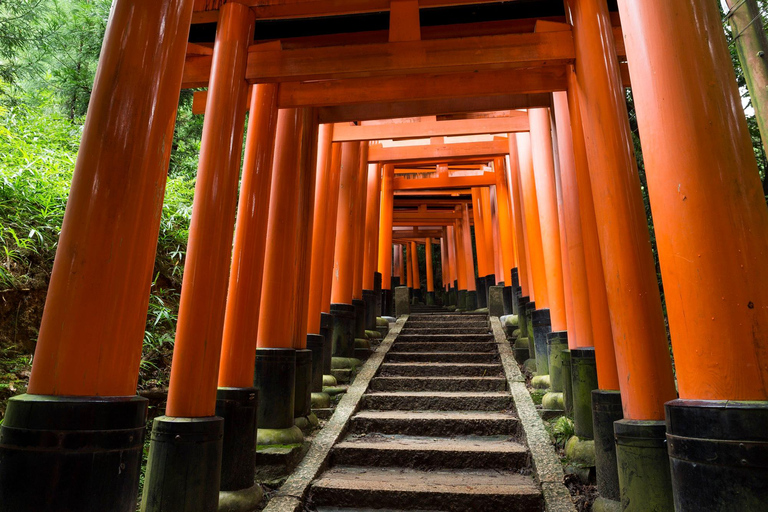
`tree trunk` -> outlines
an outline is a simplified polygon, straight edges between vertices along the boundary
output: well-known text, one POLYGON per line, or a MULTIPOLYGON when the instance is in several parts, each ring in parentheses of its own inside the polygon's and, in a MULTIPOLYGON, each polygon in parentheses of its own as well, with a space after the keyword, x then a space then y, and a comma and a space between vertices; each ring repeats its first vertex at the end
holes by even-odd
POLYGON ((728 18, 733 34, 739 58, 754 109, 764 149, 768 152, 768 39, 765 32, 757 0, 726 0, 729 9, 728 18))

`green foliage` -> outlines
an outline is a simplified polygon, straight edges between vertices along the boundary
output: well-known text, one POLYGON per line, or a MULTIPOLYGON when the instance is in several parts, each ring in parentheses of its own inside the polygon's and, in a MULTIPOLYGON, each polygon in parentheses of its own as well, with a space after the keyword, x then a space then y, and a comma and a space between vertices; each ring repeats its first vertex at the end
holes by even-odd
POLYGON ((551 433, 555 441, 555 444, 560 447, 564 447, 568 440, 575 435, 574 425, 573 420, 565 416, 561 416, 554 420, 550 423, 551 433))

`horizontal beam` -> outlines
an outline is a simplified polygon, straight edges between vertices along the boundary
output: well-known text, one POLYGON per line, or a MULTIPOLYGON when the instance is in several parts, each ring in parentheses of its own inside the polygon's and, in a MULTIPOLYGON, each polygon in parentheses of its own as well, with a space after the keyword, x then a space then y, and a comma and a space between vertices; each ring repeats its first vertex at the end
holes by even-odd
POLYGON ((471 158, 484 157, 488 159, 509 154, 508 138, 497 138, 492 141, 486 142, 478 142, 443 144, 436 144, 412 146, 384 147, 378 144, 369 146, 369 162, 398 162, 439 159, 471 158))
POLYGON ((396 140, 431 137, 510 133, 530 131, 527 113, 521 112, 510 117, 500 118, 418 122, 355 126, 339 123, 334 126, 333 135, 333 140, 337 142, 348 141, 364 141, 388 139, 396 140))
POLYGON ((410 101, 385 101, 366 104, 341 105, 320 107, 317 112, 321 123, 334 123, 420 116, 458 114, 504 110, 522 109, 551 106, 551 96, 547 92, 538 94, 514 94, 490 96, 447 97, 434 99, 410 101))
POLYGON ((401 178, 393 178, 393 190, 421 190, 448 189, 489 186, 495 184, 495 173, 484 173, 483 175, 477 176, 444 177, 422 178, 411 179, 401 178))
POLYGON ((353 78, 341 80, 310 82, 287 82, 281 84, 278 95, 278 103, 281 108, 315 107, 422 100, 430 100, 448 98, 545 93, 565 90, 567 86, 565 67, 513 69, 442 75, 411 75, 374 78, 353 78))
POLYGON ((411 221, 445 221, 452 222, 461 219, 461 214, 453 211, 435 211, 431 212, 405 211, 396 211, 393 212, 393 220, 398 222, 411 221))
POLYGON ((399 196, 394 199, 394 208, 405 207, 414 207, 424 205, 431 207, 447 207, 452 208, 459 205, 473 202, 471 198, 449 197, 442 196, 438 199, 432 198, 430 199, 406 198, 399 196))
MULTIPOLYGON (((249 49, 246 79, 251 83, 282 82, 297 82, 311 80, 328 80, 357 77, 376 77, 409 74, 439 74, 509 68, 525 68, 562 65, 574 62, 575 52, 571 31, 483 36, 370 44, 291 49, 287 50, 254 45, 249 49)), ((207 83, 211 71, 212 55, 188 55, 185 64, 182 87, 200 86, 207 83)))

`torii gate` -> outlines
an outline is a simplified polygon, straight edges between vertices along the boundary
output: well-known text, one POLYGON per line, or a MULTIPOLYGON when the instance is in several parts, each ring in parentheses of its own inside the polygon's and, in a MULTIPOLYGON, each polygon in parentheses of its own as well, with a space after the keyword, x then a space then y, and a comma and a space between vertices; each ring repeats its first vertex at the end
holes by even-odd
MULTIPOLYGON (((484 4, 502 17, 504 4, 471 0, 274 0, 162 0, 154 2, 115 1, 108 25, 42 322, 28 393, 12 399, 0 435, 0 504, 8 510, 134 510, 147 404, 135 395, 151 275, 179 88, 209 87, 195 99, 206 111, 166 416, 155 420, 142 510, 167 512, 193 498, 201 510, 216 510, 219 488, 202 486, 198 497, 187 496, 188 482, 221 482, 223 492, 243 490, 232 465, 221 466, 223 420, 217 416, 217 397, 254 409, 254 367, 263 405, 259 405, 259 425, 277 431, 271 442, 299 440, 293 417, 308 419, 310 386, 296 384, 332 335, 354 321, 370 271, 376 245, 368 225, 369 160, 380 149, 355 141, 333 142, 333 123, 529 108, 529 130, 508 138, 510 167, 495 166, 497 194, 507 183, 509 200, 496 198, 504 279, 518 269, 539 338, 545 328, 567 329, 573 360, 597 359, 597 401, 620 398, 625 418, 594 433, 601 439, 614 428, 622 502, 703 510, 719 502, 740 510, 768 499, 751 461, 739 456, 740 445, 764 442, 761 430, 768 401, 768 267, 768 214, 717 8, 713 1, 619 0, 619 17, 600 0, 565 0, 565 11, 552 2, 530 2, 538 16, 525 20, 509 14, 495 23, 465 23, 444 9, 441 26, 421 27, 418 10, 484 4), (668 292, 666 300, 680 400, 675 382, 622 88, 632 79, 662 272, 668 292), (331 34, 261 39, 262 20, 332 17, 372 12, 390 13, 390 29, 344 34, 331 22, 331 34), (690 440, 740 462, 729 467, 690 463, 685 441, 690 440), (545 144, 554 111, 561 187, 545 144), (246 105, 250 106, 240 201, 237 194, 246 105), (308 349, 307 335, 325 329, 323 347, 308 349), (308 311, 337 314, 316 329, 308 311), (206 23, 216 23, 215 40, 205 40, 206 23), (45 444, 56 435, 85 442, 45 444), (707 343, 714 332, 727 337, 727 343, 707 343), (199 37, 187 43, 191 23, 199 37)), ((381 222, 392 204, 394 168, 384 165, 381 222)), ((223 450, 251 455, 255 440, 245 434, 223 450)), ((391 238, 378 243, 379 267, 390 265, 391 238)), ((610 456, 598 463, 612 471, 610 456)), ((407 161, 431 161, 411 154, 407 161)))

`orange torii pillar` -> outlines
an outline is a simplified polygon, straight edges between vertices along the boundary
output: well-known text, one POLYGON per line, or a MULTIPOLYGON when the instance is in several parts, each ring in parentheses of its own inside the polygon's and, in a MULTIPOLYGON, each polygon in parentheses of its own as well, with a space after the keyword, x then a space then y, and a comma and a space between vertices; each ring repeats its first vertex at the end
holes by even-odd
POLYGON ((232 262, 230 274, 218 380, 216 415, 225 419, 225 441, 223 446, 221 492, 251 489, 244 494, 255 507, 263 496, 260 487, 253 484, 255 468, 257 390, 253 387, 259 314, 253 304, 259 304, 261 295, 271 181, 277 117, 277 86, 273 84, 254 85, 250 101, 250 112, 243 166, 232 262))
POLYGON ((332 335, 332 367, 337 380, 349 381, 352 371, 359 363, 355 358, 356 307, 353 303, 355 288, 354 278, 356 245, 355 240, 356 224, 360 219, 360 181, 362 177, 360 161, 362 145, 358 142, 342 142, 341 166, 334 260, 332 279, 332 295, 331 314, 333 318, 332 335))
POLYGON ((331 148, 330 171, 329 180, 327 184, 328 192, 323 247, 322 280, 322 297, 320 319, 320 333, 324 339, 323 349, 324 353, 323 364, 323 386, 335 386, 338 381, 331 375, 332 355, 332 338, 333 318, 331 314, 332 288, 338 209, 341 167, 341 143, 333 143, 331 148))
POLYGON ((549 374, 546 339, 547 333, 551 331, 548 291, 547 281, 549 277, 546 270, 544 248, 540 224, 539 205, 532 150, 531 133, 516 133, 518 147, 520 182, 526 227, 525 231, 528 243, 528 252, 527 259, 530 264, 532 281, 530 301, 526 309, 526 315, 530 316, 529 333, 529 340, 535 356, 537 372, 541 378, 537 379, 536 386, 549 387, 548 378, 542 377, 549 374))
POLYGON ((474 187, 471 189, 472 201, 472 211, 474 223, 474 231, 477 256, 478 276, 476 283, 478 307, 484 308, 488 307, 488 277, 492 276, 495 283, 495 276, 492 271, 493 263, 493 253, 488 251, 485 235, 485 229, 481 199, 481 187, 474 187))
MULTIPOLYGON (((647 505, 658 510, 672 509, 672 502, 665 440, 664 403, 675 398, 676 393, 656 273, 647 229, 647 220, 641 194, 623 87, 607 5, 601 0, 567 0, 568 10, 573 26, 576 55, 576 85, 581 102, 593 197, 600 199, 594 202, 615 348, 623 410, 625 419, 614 423, 622 501, 647 505), (635 447, 638 437, 646 438, 642 448, 635 447)), ((642 10, 669 11, 670 7, 657 2, 644 2, 642 10)), ((657 73, 636 78, 642 83, 657 73)), ((642 67, 646 57, 636 57, 642 67)), ((671 130, 663 130, 665 136, 672 136, 671 130)), ((677 151, 684 146, 678 143, 677 151)))
POLYGON ((324 124, 319 127, 315 182, 315 190, 311 248, 312 252, 309 282, 309 299, 307 311, 307 334, 306 339, 307 347, 312 353, 311 406, 315 408, 330 408, 330 396, 323 392, 323 373, 330 375, 331 351, 330 353, 330 339, 326 342, 322 327, 322 320, 324 281, 323 273, 326 265, 326 239, 330 231, 328 227, 329 205, 333 192, 330 188, 332 182, 338 179, 333 177, 334 170, 338 174, 338 168, 334 169, 333 162, 333 124, 324 124))
POLYGON ((393 164, 384 164, 382 172, 381 185, 379 223, 378 260, 377 266, 380 275, 382 291, 380 299, 381 308, 376 314, 384 316, 390 316, 394 315, 393 306, 393 290, 395 286, 395 277, 399 271, 397 257, 393 262, 393 254, 392 235, 394 191, 393 190, 394 168, 393 164))
POLYGON ((538 311, 534 320, 534 341, 538 353, 538 342, 544 343, 543 353, 547 359, 547 372, 550 376, 550 384, 553 394, 546 395, 541 404, 546 408, 559 409, 563 408, 562 397, 562 369, 560 353, 567 345, 567 322, 563 278, 563 269, 553 146, 549 108, 537 108, 528 110, 530 125, 530 134, 536 193, 538 205, 547 289, 550 330, 541 338, 536 335, 546 329, 543 310, 538 311))
POLYGON ((107 28, 75 170, 37 344, 28 393, 10 399, 2 427, 0 453, 0 509, 27 512, 68 510, 134 512, 136 504, 148 400, 135 395, 165 185, 193 1, 165 0, 150 3, 115 1, 107 28), (26 432, 24 438, 12 438, 11 432, 26 432), (99 439, 110 439, 108 446, 99 439))
POLYGON ((395 243, 392 247, 393 256, 392 281, 392 290, 397 287, 401 285, 401 270, 402 250, 400 244, 395 243))
POLYGON ((448 273, 447 278, 449 289, 448 304, 457 307, 457 264, 455 242, 455 236, 453 232, 453 226, 446 226, 444 229, 444 236, 446 248, 446 256, 448 264, 448 273))
MULTIPOLYGON (((465 265, 466 257, 463 246, 463 238, 461 234, 461 221, 455 221, 452 227, 452 232, 455 250, 457 294, 456 303, 457 309, 462 310, 466 310, 467 285, 466 278, 467 274, 465 265)), ((461 214, 462 208, 458 205, 455 210, 461 214)))
POLYGON ((480 208, 482 212, 483 229, 486 249, 488 257, 488 264, 487 268, 489 273, 486 280, 486 289, 496 285, 496 272, 498 256, 493 236, 493 224, 490 199, 490 187, 482 187, 480 190, 480 208))
POLYGON ((446 298, 449 291, 447 281, 448 271, 447 250, 445 241, 446 239, 445 232, 445 228, 443 228, 443 234, 440 239, 441 259, 441 269, 442 299, 443 304, 447 304, 446 298))
POLYGON ((465 306, 465 310, 473 311, 477 309, 477 292, 475 276, 475 266, 471 235, 471 229, 468 204, 464 204, 461 208, 461 213, 462 217, 459 224, 460 228, 461 243, 462 251, 464 255, 464 265, 467 290, 465 306))
MULTIPOLYGON (((509 156, 510 166, 507 173, 507 179, 512 207, 511 213, 514 220, 516 257, 518 264, 519 291, 516 291, 517 312, 520 317, 525 317, 523 305, 529 301, 529 291, 530 283, 528 258, 526 248, 524 217, 522 209, 522 201, 519 168, 520 164, 517 139, 514 133, 508 135, 509 141, 509 156)), ((520 326, 524 336, 528 334, 520 326)))
POLYGON ((298 314, 307 312, 299 306, 300 300, 302 245, 305 241, 307 226, 303 225, 304 208, 297 207, 297 203, 305 199, 309 193, 296 185, 314 182, 314 159, 307 154, 315 147, 316 126, 310 109, 280 109, 278 118, 272 181, 262 293, 260 301, 260 315, 257 338, 255 385, 259 392, 257 445, 292 444, 302 442, 303 436, 300 429, 294 425, 296 393, 297 347, 303 347, 299 337, 305 337, 298 314))
MULTIPOLYGON (((575 383, 586 388, 577 394, 585 398, 587 389, 595 386, 595 375, 599 389, 591 390, 591 404, 584 400, 575 409, 570 397, 566 395, 566 409, 579 416, 579 434, 590 433, 595 441, 596 480, 602 499, 619 500, 619 490, 612 422, 622 419, 621 400, 603 273, 589 177, 589 172, 578 101, 574 94, 558 92, 553 94, 553 104, 557 127, 569 262, 571 272, 574 322, 570 329, 568 341, 571 350, 594 349, 596 370, 587 381, 583 379, 575 383), (569 108, 571 102, 575 108, 569 108)), ((564 358, 570 362, 570 351, 564 358)), ((578 395, 574 392, 572 398, 578 395)))
MULTIPOLYGON (((409 290, 409 302, 413 295, 413 288, 414 284, 413 275, 413 262, 412 264, 413 252, 409 242, 407 245, 407 252, 404 252, 403 258, 406 268, 405 270, 406 274, 406 285, 409 290)), ((403 246, 404 251, 406 250, 406 243, 403 246)))
MULTIPOLYGON (((154 420, 142 505, 142 511, 182 510, 189 489, 201 481, 220 481, 223 419, 215 416, 217 387, 235 219, 248 87, 245 78, 247 48, 253 38, 254 15, 248 7, 233 2, 222 9, 213 52, 213 62, 201 146, 170 378, 166 415, 154 420), (178 481, 183 473, 183 484, 178 481)), ((201 510, 217 510, 218 490, 206 485, 195 498, 201 510)))
POLYGON ((426 267, 426 305, 435 305, 435 296, 434 277, 433 264, 432 260, 433 256, 432 239, 428 237, 426 240, 425 263, 426 267))
POLYGON ((366 314, 366 304, 363 293, 363 275, 366 219, 367 199, 368 155, 369 147, 369 142, 360 142, 359 175, 357 181, 357 196, 354 226, 354 236, 351 242, 354 246, 353 302, 355 309, 355 347, 360 348, 371 348, 365 336, 366 314))
POLYGON ((500 285, 504 282, 503 261, 503 257, 500 239, 500 235, 498 215, 498 206, 497 201, 496 186, 494 185, 488 187, 488 197, 490 209, 492 232, 494 250, 495 256, 494 260, 495 264, 495 271, 496 285, 500 285))
POLYGON ((649 149, 645 156, 650 199, 655 223, 660 264, 667 294, 668 316, 681 399, 666 404, 667 441, 671 465, 675 509, 680 510, 756 510, 768 503, 765 464, 750 454, 766 450, 765 426, 768 415, 768 270, 765 265, 768 250, 768 216, 754 153, 717 6, 711 2, 696 0, 683 3, 649 0, 641 6, 619 1, 641 136, 649 149), (726 336, 725 342, 702 343, 715 333, 726 336), (702 451, 686 451, 686 443, 696 443, 702 451))
POLYGON ((497 284, 504 287, 504 311, 506 315, 512 313, 512 279, 513 271, 516 267, 515 254, 514 229, 512 225, 511 204, 508 184, 506 178, 505 162, 503 158, 495 158, 494 163, 494 168, 496 184, 496 199, 499 228, 499 242, 503 267, 503 280, 497 284))
POLYGON ((382 167, 378 164, 368 164, 366 185, 367 189, 365 224, 365 233, 363 261, 363 296, 366 303, 365 331, 373 332, 376 328, 376 320, 381 314, 381 302, 382 276, 378 269, 378 255, 380 207, 382 176, 381 175, 382 167))

